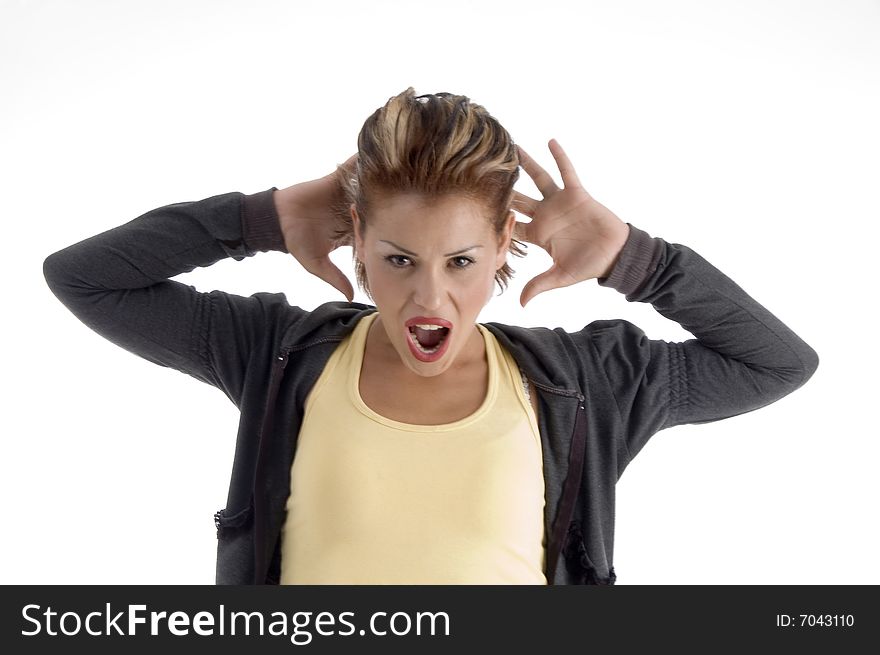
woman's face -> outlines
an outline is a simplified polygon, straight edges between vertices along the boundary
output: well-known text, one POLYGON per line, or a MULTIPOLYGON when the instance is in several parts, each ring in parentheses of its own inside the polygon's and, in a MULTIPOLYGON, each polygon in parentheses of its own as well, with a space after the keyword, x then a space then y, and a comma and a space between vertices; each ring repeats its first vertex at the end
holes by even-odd
POLYGON ((497 237, 483 206, 471 200, 453 196, 431 201, 416 194, 401 194, 388 197, 376 204, 365 231, 352 204, 351 211, 355 227, 357 256, 364 266, 384 334, 404 364, 416 374, 427 377, 439 375, 450 368, 460 354, 473 353, 475 335, 482 340, 475 327, 477 315, 492 296, 496 270, 504 265, 515 218, 511 211, 502 238, 497 237))

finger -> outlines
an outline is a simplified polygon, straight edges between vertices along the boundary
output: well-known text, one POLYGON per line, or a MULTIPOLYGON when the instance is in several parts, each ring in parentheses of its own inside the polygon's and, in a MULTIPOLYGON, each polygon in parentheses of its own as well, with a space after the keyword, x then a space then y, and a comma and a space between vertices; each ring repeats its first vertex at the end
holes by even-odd
POLYGON ((337 175, 340 168, 348 175, 352 175, 356 173, 356 167, 358 159, 358 153, 355 153, 348 158, 345 162, 337 165, 337 169, 330 173, 328 173, 326 177, 331 178, 337 175))
POLYGON ((555 264, 546 271, 531 279, 524 287, 521 293, 520 303, 523 308, 528 302, 537 295, 543 292, 569 285, 572 283, 555 264))
POLYGON ((531 198, 517 191, 514 191, 514 198, 512 204, 512 208, 522 214, 531 218, 533 217, 539 201, 531 198))
POLYGON ((530 227, 531 223, 526 223, 517 221, 514 225, 514 229, 513 238, 526 242, 533 243, 532 236, 532 231, 530 227))
POLYGON ((583 188, 572 163, 565 152, 562 147, 556 139, 551 139, 548 145, 560 171, 564 188, 583 188))
POLYGON ((354 294, 353 288, 349 280, 342 272, 329 258, 325 258, 316 262, 313 269, 309 271, 341 292, 350 303, 353 299, 354 294))
POLYGON ((558 187, 550 175, 530 156, 519 146, 517 146, 521 165, 526 172, 532 179, 539 190, 545 198, 557 191, 558 187))

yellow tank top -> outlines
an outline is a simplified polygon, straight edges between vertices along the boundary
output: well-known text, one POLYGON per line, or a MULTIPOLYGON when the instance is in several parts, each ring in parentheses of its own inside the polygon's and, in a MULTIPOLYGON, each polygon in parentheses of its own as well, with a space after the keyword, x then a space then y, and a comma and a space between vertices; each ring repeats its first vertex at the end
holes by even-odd
POLYGON ((517 364, 486 327, 476 324, 485 341, 488 365, 488 392, 481 407, 468 417, 443 425, 414 425, 385 418, 366 406, 359 393, 359 379, 368 330, 378 312, 364 317, 334 351, 308 397, 291 472, 291 487, 281 537, 281 584, 544 584, 544 486, 540 436, 535 415, 525 395, 517 364))

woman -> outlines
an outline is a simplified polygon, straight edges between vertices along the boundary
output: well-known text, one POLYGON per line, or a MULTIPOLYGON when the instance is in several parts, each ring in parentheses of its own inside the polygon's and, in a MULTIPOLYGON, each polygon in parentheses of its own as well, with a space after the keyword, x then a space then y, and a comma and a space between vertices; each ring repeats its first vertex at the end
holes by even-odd
POLYGON ((47 257, 43 269, 54 294, 90 328, 149 361, 174 368, 222 389, 242 412, 227 506, 215 515, 218 536, 217 583, 402 583, 613 584, 614 485, 630 461, 656 431, 681 424, 714 421, 763 407, 801 386, 818 366, 817 354, 792 331, 692 249, 653 237, 618 217, 587 194, 559 143, 549 142, 564 183, 561 189, 483 108, 464 97, 443 93, 416 97, 411 87, 368 117, 359 135, 357 154, 324 178, 250 195, 234 193, 162 207, 47 257), (524 286, 522 304, 541 292, 593 279, 634 301, 647 302, 698 337, 681 343, 650 340, 629 321, 596 320, 576 332, 475 322, 497 282, 503 290, 512 273, 506 254, 523 255, 522 241, 539 245, 553 257, 553 266, 524 286), (168 278, 229 256, 238 260, 270 250, 289 252, 308 270, 340 290, 350 302, 328 301, 310 312, 289 304, 283 294, 257 293, 247 298, 218 291, 203 293, 168 278), (351 302, 352 286, 327 255, 341 245, 352 245, 358 281, 376 305, 351 302), (539 202, 513 190, 520 163, 544 197, 539 202), (512 208, 532 219, 517 224, 512 208))

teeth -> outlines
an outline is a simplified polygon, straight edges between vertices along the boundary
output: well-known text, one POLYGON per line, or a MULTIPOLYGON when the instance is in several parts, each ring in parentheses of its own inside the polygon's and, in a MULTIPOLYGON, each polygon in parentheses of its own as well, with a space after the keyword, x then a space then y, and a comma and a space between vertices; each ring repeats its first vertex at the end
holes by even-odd
POLYGON ((442 326, 430 324, 417 324, 413 326, 416 327, 427 330, 435 330, 440 329, 443 327, 442 326))

